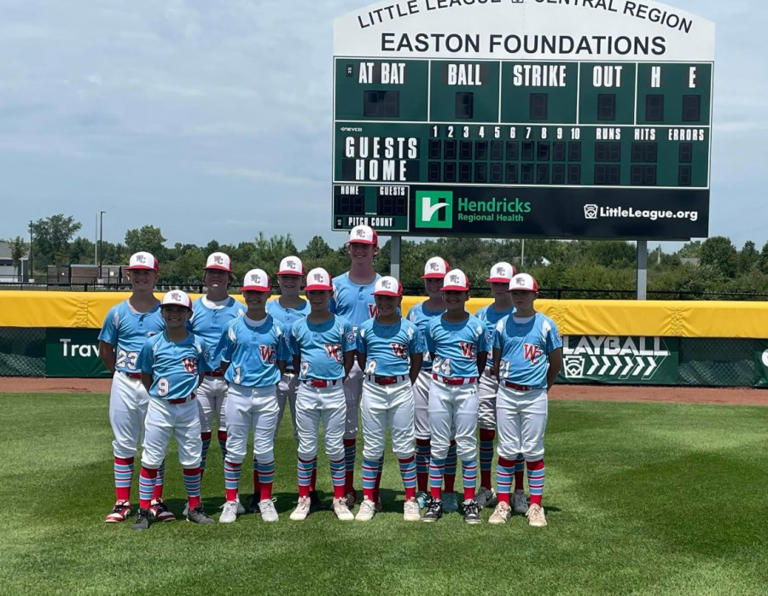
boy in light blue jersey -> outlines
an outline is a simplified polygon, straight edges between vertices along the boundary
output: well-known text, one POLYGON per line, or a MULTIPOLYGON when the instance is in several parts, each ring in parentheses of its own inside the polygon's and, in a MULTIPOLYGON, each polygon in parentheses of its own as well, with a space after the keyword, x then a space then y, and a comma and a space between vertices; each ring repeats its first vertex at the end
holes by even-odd
POLYGON ((146 415, 139 489, 140 493, 140 506, 133 529, 147 530, 154 517, 149 508, 159 467, 163 464, 167 448, 173 435, 178 445, 179 460, 183 469, 184 483, 188 498, 187 520, 201 524, 215 523, 205 512, 200 501, 200 467, 202 447, 199 414, 194 397, 203 373, 208 369, 208 357, 204 343, 187 329, 186 325, 192 313, 192 304, 188 295, 179 289, 164 294, 161 307, 166 329, 146 342, 140 353, 139 362, 142 376, 141 381, 151 398, 146 415))
POLYGON ((416 469, 414 453, 414 407, 412 385, 419 373, 425 348, 421 334, 414 324, 400 316, 399 308, 402 300, 402 286, 395 277, 386 276, 377 280, 374 292, 378 316, 362 323, 357 331, 357 348, 359 365, 364 372, 361 406, 364 442, 362 475, 364 498, 356 517, 356 521, 369 521, 374 517, 378 500, 379 461, 383 458, 388 425, 390 427, 393 450, 398 459, 405 490, 404 520, 417 522, 420 518, 416 494, 416 469))
MULTIPOLYGON (((373 269, 373 261, 379 251, 377 232, 367 225, 358 225, 351 229, 346 247, 350 260, 350 271, 333 278, 334 295, 329 307, 331 312, 342 316, 351 322, 355 329, 365 321, 375 316, 376 310, 373 294, 375 283, 381 276, 373 269)), ((344 384, 344 390, 347 410, 346 414, 344 438, 345 454, 345 493, 348 505, 351 509, 357 500, 357 494, 354 488, 354 474, 356 454, 356 440, 358 433, 358 411, 361 398, 363 375, 356 361, 344 384)), ((379 468, 383 467, 383 458, 379 468)))
POLYGON ((458 456, 461 460, 464 492, 463 511, 465 522, 476 525, 481 522, 479 507, 474 499, 477 468, 476 462, 478 401, 477 396, 477 381, 486 364, 488 350, 484 325, 480 320, 464 311, 469 295, 469 282, 461 270, 455 269, 447 273, 443 281, 443 289, 447 312, 431 321, 427 335, 427 346, 433 357, 433 381, 430 387, 429 402, 429 415, 431 436, 430 485, 431 497, 422 521, 435 522, 442 516, 443 510, 441 489, 446 458, 452 434, 455 438, 458 456))
POLYGON ((511 479, 514 472, 514 458, 520 453, 525 457, 531 503, 526 512, 530 526, 542 527, 547 525, 542 501, 545 473, 544 460, 544 437, 547 420, 548 400, 547 393, 554 383, 562 364, 562 343, 556 324, 549 318, 534 310, 533 304, 538 294, 538 283, 530 275, 523 273, 513 277, 509 285, 516 312, 498 322, 494 336, 493 356, 494 368, 498 371, 499 387, 497 398, 498 443, 497 488, 499 501, 489 521, 493 524, 505 524, 511 515, 510 498, 511 479))
POLYGON ((319 436, 319 425, 322 420, 325 434, 325 451, 330 463, 334 492, 333 509, 340 521, 354 520, 344 498, 345 470, 343 437, 346 415, 346 405, 343 388, 343 383, 352 367, 355 355, 355 332, 351 323, 343 317, 331 313, 328 308, 333 290, 331 278, 323 268, 315 268, 308 273, 306 290, 311 309, 309 316, 297 322, 292 328, 290 342, 292 348, 294 369, 299 371, 299 384, 296 403, 296 421, 298 433, 298 461, 297 468, 299 495, 297 507, 290 516, 292 520, 305 520, 310 510, 310 484, 315 467, 319 436))
POLYGON ((242 290, 248 309, 245 315, 231 323, 222 336, 217 348, 229 387, 227 402, 227 453, 224 465, 226 500, 219 521, 223 523, 234 523, 238 514, 238 486, 241 474, 241 467, 247 451, 248 438, 253 429, 253 446, 254 476, 258 478, 258 494, 254 493, 253 501, 258 499, 258 510, 265 522, 278 522, 278 515, 272 500, 272 489, 275 470, 274 446, 279 410, 277 398, 277 385, 289 356, 285 335, 281 325, 265 310, 271 287, 268 275, 262 269, 254 269, 245 274, 242 290))
MULTIPOLYGON (((140 439, 149 402, 149 396, 141 382, 141 372, 138 366, 138 358, 144 344, 149 337, 161 332, 165 327, 160 311, 160 301, 154 296, 153 289, 158 276, 158 262, 154 256, 146 252, 138 252, 131 256, 126 270, 132 286, 132 296, 109 309, 99 336, 99 354, 106 367, 113 372, 109 402, 109 418, 114 437, 112 444, 116 501, 112 511, 105 518, 106 523, 116 523, 125 520, 131 513, 130 498, 135 456, 140 439)), ((162 501, 163 480, 159 479, 153 504, 158 520, 171 521, 175 518, 162 501)))

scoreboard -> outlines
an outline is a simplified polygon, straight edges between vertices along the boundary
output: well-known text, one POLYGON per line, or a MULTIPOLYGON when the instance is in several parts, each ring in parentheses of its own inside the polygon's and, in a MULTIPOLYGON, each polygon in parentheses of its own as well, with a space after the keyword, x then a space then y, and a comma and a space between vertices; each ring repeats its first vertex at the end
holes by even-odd
POLYGON ((379 230, 423 236, 435 233, 510 236, 683 239, 708 235, 714 29, 709 22, 660 4, 646 4, 645 15, 657 14, 656 20, 637 18, 636 2, 560 1, 497 2, 443 1, 440 10, 438 0, 414 0, 397 4, 373 5, 336 21, 334 79, 333 229, 346 229, 363 222, 379 230))

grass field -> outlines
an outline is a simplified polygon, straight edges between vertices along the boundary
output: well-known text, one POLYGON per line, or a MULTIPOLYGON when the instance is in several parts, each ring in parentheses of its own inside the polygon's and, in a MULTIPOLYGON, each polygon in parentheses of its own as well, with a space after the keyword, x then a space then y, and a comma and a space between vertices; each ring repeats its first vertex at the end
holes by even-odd
MULTIPOLYGON (((313 514, 302 524, 287 519, 295 501, 295 448, 285 419, 277 449, 276 495, 281 522, 267 526, 257 515, 242 516, 236 524, 202 527, 183 522, 153 525, 148 532, 133 532, 129 523, 106 525, 102 520, 114 501, 106 396, 50 395, 0 395, 0 593, 182 593, 365 594, 652 593, 765 593, 768 582, 768 408, 662 404, 551 402, 547 450, 547 475, 544 499, 549 528, 529 528, 522 516, 514 516, 506 526, 467 526, 456 513, 435 524, 403 523, 401 485, 394 458, 388 453, 382 487, 386 511, 367 524, 338 522, 330 511, 313 514)), ((223 502, 223 482, 216 444, 203 484, 204 502, 211 513, 223 502)), ((167 462, 166 501, 178 515, 183 507, 183 489, 174 445, 167 462)), ((318 488, 328 496, 331 482, 325 460, 319 462, 318 488)), ((250 494, 250 472, 240 484, 246 499, 250 494)))

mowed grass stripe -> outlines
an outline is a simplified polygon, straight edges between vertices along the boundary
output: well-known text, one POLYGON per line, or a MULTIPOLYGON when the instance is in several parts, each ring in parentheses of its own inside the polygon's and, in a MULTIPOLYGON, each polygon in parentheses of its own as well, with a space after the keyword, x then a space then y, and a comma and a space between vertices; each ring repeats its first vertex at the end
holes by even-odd
MULTIPOLYGON (((368 524, 338 522, 329 510, 312 515, 303 523, 290 522, 288 515, 295 501, 295 448, 288 419, 284 420, 277 446, 276 492, 281 521, 269 526, 253 515, 242 516, 236 524, 200 527, 184 522, 153 525, 147 533, 132 532, 129 523, 107 525, 102 522, 113 501, 110 433, 105 396, 49 395, 0 395, 0 517, 4 530, 0 535, 0 593, 164 593, 264 591, 366 594, 459 594, 529 592, 553 593, 761 593, 768 580, 766 569, 765 503, 768 492, 768 408, 585 402, 551 402, 547 445, 545 501, 550 527, 540 530, 528 527, 524 518, 516 515, 505 527, 467 526, 458 514, 448 515, 436 524, 407 523, 402 521, 402 484, 394 455, 387 453, 382 487, 385 511, 368 524)), ((211 513, 224 501, 220 451, 214 439, 203 484, 204 503, 211 513)), ((166 496, 171 509, 179 515, 185 498, 174 444, 167 457, 166 496)), ((319 457, 318 486, 329 501, 331 489, 327 460, 319 457)), ((246 503, 250 495, 250 462, 245 467, 240 489, 246 503)), ((133 500, 138 500, 135 473, 133 500)))

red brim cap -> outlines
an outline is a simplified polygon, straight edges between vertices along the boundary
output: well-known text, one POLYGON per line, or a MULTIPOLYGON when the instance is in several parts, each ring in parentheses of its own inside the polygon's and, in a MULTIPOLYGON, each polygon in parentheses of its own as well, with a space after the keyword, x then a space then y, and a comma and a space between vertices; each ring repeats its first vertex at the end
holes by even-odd
POLYGON ((402 295, 403 294, 397 291, 385 290, 381 290, 373 293, 374 296, 387 296, 398 297, 402 295))
POLYGON ((217 270, 224 271, 230 273, 231 273, 231 268, 228 268, 224 266, 216 265, 212 265, 204 268, 207 272, 207 270, 217 270))
POLYGON ((509 284, 511 278, 506 278, 495 277, 491 278, 487 278, 486 281, 490 283, 504 283, 509 284))
POLYGON ((243 286, 240 291, 249 291, 266 292, 270 292, 271 288, 269 287, 257 286, 243 286))
POLYGON ((446 274, 444 273, 428 273, 430 274, 425 274, 420 277, 423 279, 444 279, 444 278, 446 274))
POLYGON ((136 265, 134 266, 127 266, 126 269, 129 270, 146 270, 157 271, 157 267, 155 267, 144 265, 136 265))
POLYGON ((305 287, 305 291, 333 291, 333 285, 316 284, 312 284, 305 287))
POLYGON ((469 289, 469 285, 465 286, 467 287, 457 286, 445 286, 441 288, 441 290, 446 291, 468 291, 469 289))
POLYGON ((303 272, 299 272, 294 270, 282 270, 277 272, 277 275, 294 276, 299 277, 303 276, 303 272))

